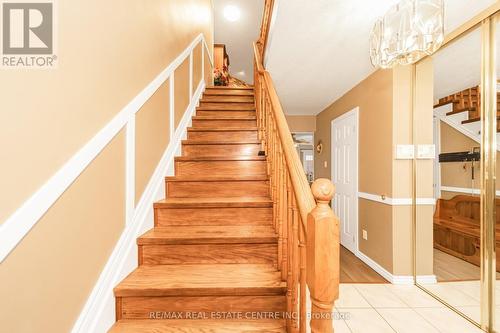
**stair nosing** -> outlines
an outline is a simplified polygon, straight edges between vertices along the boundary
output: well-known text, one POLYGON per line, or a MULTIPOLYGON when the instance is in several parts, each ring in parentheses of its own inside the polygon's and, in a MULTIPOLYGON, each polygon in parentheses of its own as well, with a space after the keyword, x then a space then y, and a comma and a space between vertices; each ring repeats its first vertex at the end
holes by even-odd
POLYGON ((241 120, 255 120, 258 118, 255 116, 242 116, 238 117, 232 116, 193 116, 192 119, 195 120, 241 120))
MULTIPOLYGON (((175 229, 180 227, 178 226, 171 226, 167 228, 156 227, 146 232, 137 238, 137 245, 175 245, 226 244, 277 244, 278 240, 278 234, 274 232, 273 227, 269 225, 266 232, 256 230, 250 235, 236 235, 226 234, 222 235, 214 233, 212 234, 207 233, 202 235, 198 234, 194 234, 183 236, 179 236, 175 237, 167 235, 156 236, 155 233, 160 229, 171 230, 175 236, 175 229)), ((211 227, 202 227, 209 231, 211 227)))
POLYGON ((187 139, 180 142, 184 145, 233 145, 254 144, 261 144, 261 142, 257 140, 253 140, 231 141, 209 140, 199 140, 199 141, 191 139, 187 139))
POLYGON ((218 87, 213 86, 211 87, 206 87, 206 89, 217 90, 254 90, 254 88, 253 86, 247 87, 238 87, 220 86, 216 86, 218 87))
POLYGON ((476 108, 474 107, 468 107, 464 108, 453 111, 446 113, 446 116, 450 116, 452 115, 461 113, 471 111, 476 111, 476 108))
POLYGON ((195 109, 198 111, 207 111, 226 112, 232 112, 236 111, 245 112, 255 112, 256 108, 240 109, 221 108, 220 109, 216 108, 207 108, 203 106, 199 106, 195 109))
POLYGON ((213 100, 204 100, 203 98, 198 101, 201 103, 208 103, 227 104, 250 104, 254 106, 255 105, 255 101, 231 101, 213 100))
POLYGON ((256 127, 238 127, 232 128, 216 127, 206 128, 194 127, 190 127, 186 130, 189 132, 198 132, 202 131, 217 132, 232 131, 230 132, 245 131, 256 131, 259 129, 256 127))
POLYGON ((249 155, 245 155, 223 156, 213 156, 207 155, 205 156, 202 155, 198 156, 177 156, 173 159, 176 161, 266 161, 266 156, 249 155))
POLYGON ((256 200, 251 200, 229 201, 235 198, 227 197, 225 198, 216 198, 220 201, 206 200, 209 198, 188 198, 194 201, 188 201, 187 198, 169 198, 158 201, 153 204, 153 209, 185 208, 183 209, 192 208, 268 208, 273 206, 271 199, 262 197, 252 198, 256 200))
POLYGON ((164 178, 169 182, 210 182, 231 181, 269 181, 269 177, 266 175, 249 175, 247 176, 168 176, 164 178))

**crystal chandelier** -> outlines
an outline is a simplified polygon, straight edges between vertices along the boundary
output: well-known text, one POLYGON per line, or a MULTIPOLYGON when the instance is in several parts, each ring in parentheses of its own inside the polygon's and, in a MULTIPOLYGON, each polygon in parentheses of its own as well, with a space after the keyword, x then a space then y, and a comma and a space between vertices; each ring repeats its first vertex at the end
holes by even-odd
POLYGON ((402 0, 399 4, 395 5, 381 18, 376 21, 370 36, 370 56, 372 64, 376 67, 386 68, 390 68, 396 65, 405 65, 414 63, 426 55, 430 55, 439 49, 443 42, 444 38, 444 7, 443 0, 402 0))

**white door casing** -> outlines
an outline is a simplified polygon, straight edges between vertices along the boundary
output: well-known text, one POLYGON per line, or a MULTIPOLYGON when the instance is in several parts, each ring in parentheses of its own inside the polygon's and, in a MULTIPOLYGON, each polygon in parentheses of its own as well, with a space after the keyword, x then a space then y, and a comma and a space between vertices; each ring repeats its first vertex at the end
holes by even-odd
POLYGON ((359 108, 355 108, 332 121, 331 128, 332 151, 331 152, 332 180, 336 187, 335 195, 332 201, 332 206, 340 221, 340 241, 342 245, 355 254, 358 252, 358 200, 357 196, 358 190, 358 126, 359 108))

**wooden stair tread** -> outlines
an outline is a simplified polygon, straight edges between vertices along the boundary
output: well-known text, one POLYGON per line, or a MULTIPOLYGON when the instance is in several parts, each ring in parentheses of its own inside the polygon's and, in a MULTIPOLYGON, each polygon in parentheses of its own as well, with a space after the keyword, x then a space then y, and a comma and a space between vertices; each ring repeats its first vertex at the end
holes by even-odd
POLYGON ((218 95, 204 94, 202 98, 201 97, 200 102, 208 102, 229 103, 254 103, 254 96, 252 95, 218 95))
POLYGON ((215 198, 211 197, 205 198, 194 198, 172 198, 164 199, 154 203, 154 208, 183 208, 220 207, 272 207, 272 200, 267 197, 225 197, 215 198))
POLYGON ((140 266, 125 278, 114 290, 115 296, 120 297, 146 296, 150 297, 173 296, 203 296, 212 295, 216 296, 231 295, 283 295, 286 291, 286 283, 281 280, 281 273, 271 265, 261 264, 213 264, 207 265, 199 264, 195 265, 189 264, 187 265, 164 265, 140 266))
POLYGON ((267 157, 263 156, 247 156, 241 155, 243 156, 179 156, 175 157, 175 161, 265 161, 267 157))
POLYGON ((198 140, 188 139, 186 140, 182 140, 182 144, 185 145, 231 145, 252 144, 261 144, 261 142, 257 140, 250 140, 232 141, 210 140, 198 140))
POLYGON ((239 97, 243 96, 244 97, 253 97, 254 95, 254 91, 252 90, 206 90, 204 93, 205 96, 224 96, 239 97))
POLYGON ((198 111, 218 111, 222 112, 239 111, 255 111, 255 107, 251 108, 248 108, 244 110, 238 109, 232 109, 228 107, 223 108, 219 108, 216 106, 199 106, 195 109, 198 111))
POLYGON ((159 320, 137 319, 126 319, 117 321, 108 332, 111 333, 286 333, 286 324, 281 320, 265 319, 255 320, 229 320, 225 319, 217 320, 192 319, 192 320, 183 319, 159 320))
POLYGON ((194 120, 256 120, 256 116, 243 116, 239 117, 233 116, 195 116, 191 118, 194 120))
POLYGON ((435 108, 445 105, 453 103, 457 103, 460 101, 458 100, 450 100, 448 101, 447 101, 435 104, 433 107, 434 108, 435 108))
POLYGON ((152 244, 220 244, 249 243, 253 244, 260 243, 276 243, 278 238, 272 226, 267 226, 181 226, 159 227, 154 228, 144 234, 138 238, 137 244, 141 245, 152 244))
POLYGON ((205 175, 201 175, 185 176, 167 176, 166 179, 170 182, 178 182, 176 181, 183 182, 208 182, 215 181, 213 182, 230 181, 268 181, 268 175, 227 175, 219 176, 205 175))
POLYGON ((243 101, 236 99, 220 98, 222 99, 208 99, 202 98, 200 99, 200 103, 206 103, 229 104, 254 104, 254 101, 243 101))
POLYGON ((200 105, 196 110, 217 111, 225 110, 238 111, 254 111, 255 107, 254 103, 242 103, 230 102, 232 103, 224 102, 224 103, 208 101, 200 101, 200 103, 204 103, 204 105, 200 105))
MULTIPOLYGON (((462 124, 473 123, 473 122, 477 122, 481 121, 481 118, 479 117, 474 117, 476 118, 472 118, 462 121, 462 124)), ((500 116, 497 116, 497 120, 500 120, 500 116)))
POLYGON ((222 86, 210 86, 205 88, 208 90, 254 90, 254 88, 253 86, 247 87, 240 87, 222 86))
POLYGON ((456 110, 446 113, 447 117, 448 116, 461 113, 464 112, 472 111, 476 111, 476 108, 474 107, 466 107, 468 108, 464 108, 456 110))
POLYGON ((227 128, 223 127, 199 128, 200 127, 196 128, 191 127, 187 129, 190 132, 200 131, 205 132, 205 131, 212 132, 216 132, 235 131, 257 131, 257 127, 241 127, 227 128))

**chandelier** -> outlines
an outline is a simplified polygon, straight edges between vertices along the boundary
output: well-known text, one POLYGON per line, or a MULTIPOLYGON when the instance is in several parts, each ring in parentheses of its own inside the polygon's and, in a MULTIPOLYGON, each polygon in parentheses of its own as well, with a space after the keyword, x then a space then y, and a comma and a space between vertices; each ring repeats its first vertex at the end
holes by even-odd
POLYGON ((444 9, 443 0, 403 0, 394 6, 381 18, 376 21, 370 36, 370 56, 372 64, 376 67, 386 68, 390 68, 396 65, 405 65, 414 63, 425 56, 430 55, 439 49, 443 42, 444 38, 444 9))

